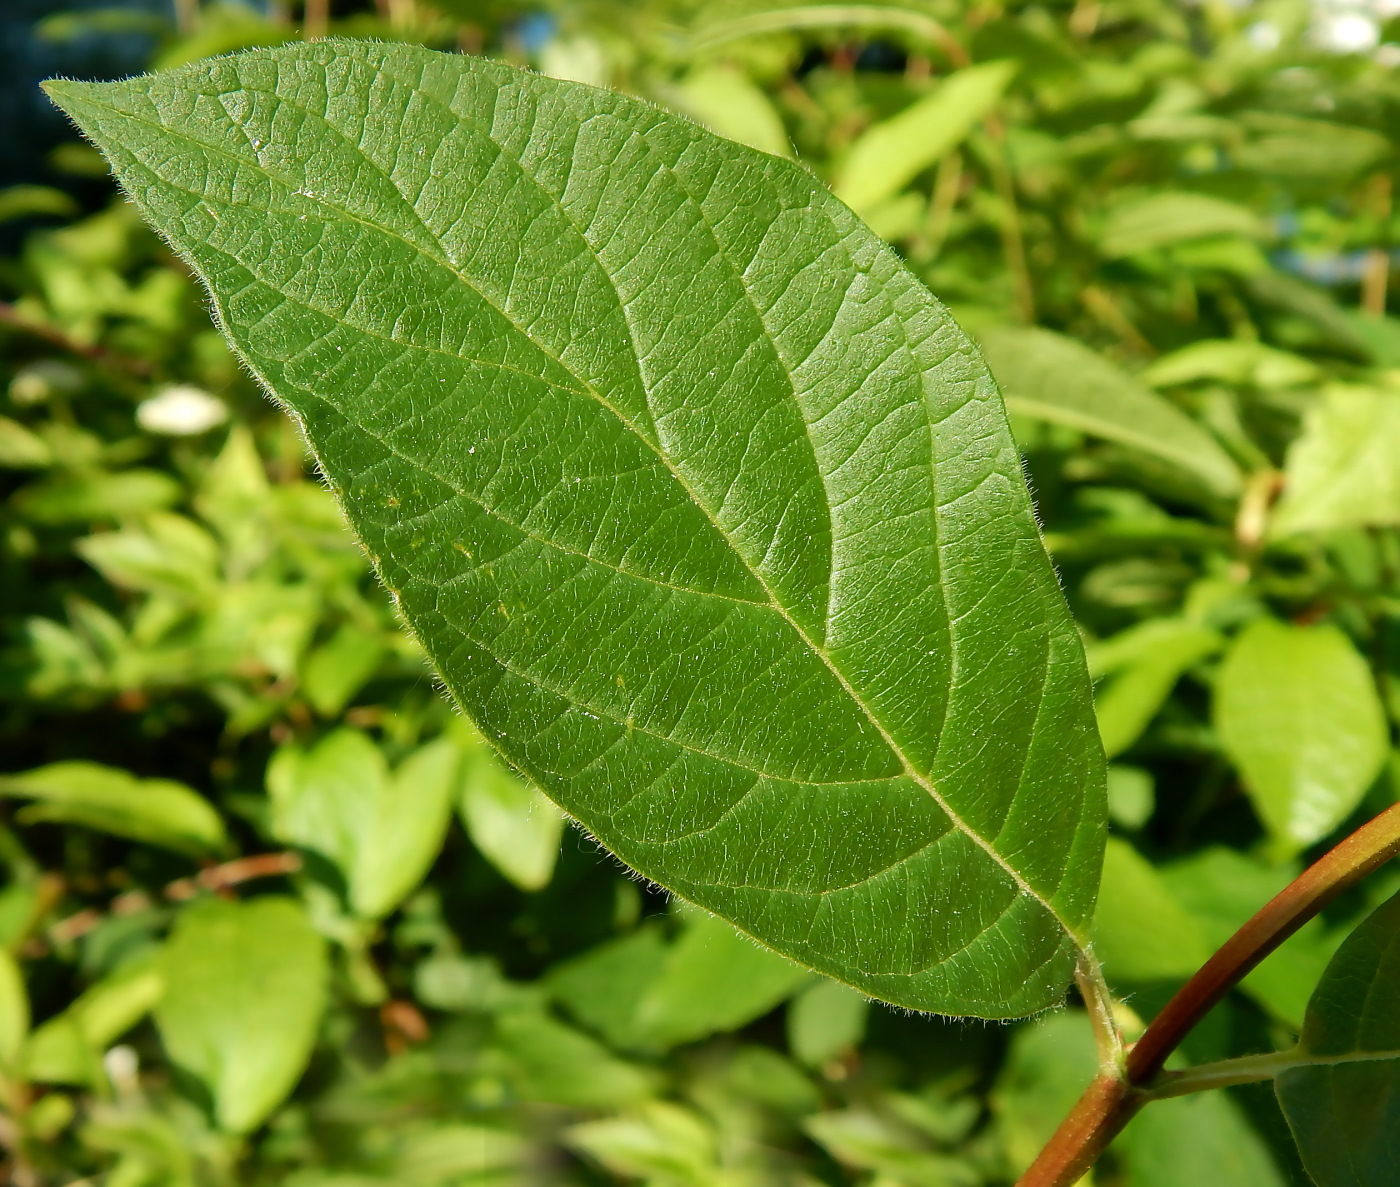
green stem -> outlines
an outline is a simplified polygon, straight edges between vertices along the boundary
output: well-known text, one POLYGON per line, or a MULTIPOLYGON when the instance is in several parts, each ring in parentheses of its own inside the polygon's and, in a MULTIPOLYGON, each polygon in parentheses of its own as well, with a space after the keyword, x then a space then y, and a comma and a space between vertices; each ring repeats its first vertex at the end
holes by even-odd
POLYGON ((1359 1051, 1327 1056, 1313 1055, 1296 1046, 1291 1050, 1219 1061, 1179 1071, 1165 1071, 1144 1095, 1150 1100, 1166 1099, 1207 1090, 1272 1079, 1294 1068, 1329 1066, 1352 1063, 1400 1059, 1400 1051, 1359 1051))
POLYGON ((1102 1071, 1019 1182, 1017 1187, 1072 1187, 1142 1106, 1159 1097, 1267 1078, 1305 1058, 1297 1050, 1163 1075, 1165 1061, 1192 1029, 1249 972, 1336 897, 1400 853, 1400 804, 1396 804, 1356 831, 1312 865, 1235 933, 1167 1004, 1128 1053, 1125 1071, 1102 1071))

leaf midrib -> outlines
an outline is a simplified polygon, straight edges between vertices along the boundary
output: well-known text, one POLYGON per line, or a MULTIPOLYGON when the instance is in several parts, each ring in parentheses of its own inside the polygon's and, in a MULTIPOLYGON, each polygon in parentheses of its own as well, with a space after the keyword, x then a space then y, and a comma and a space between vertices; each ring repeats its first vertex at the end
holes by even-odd
MULTIPOLYGON (((540 342, 534 339, 444 256, 438 257, 398 231, 336 205, 322 196, 309 194, 256 160, 256 167, 269 177, 339 217, 399 241, 448 273, 494 310, 526 340, 580 384, 582 392, 610 413, 653 453, 764 592, 769 608, 781 616, 803 644, 817 657, 885 743, 907 777, 928 794, 956 828, 987 855, 1011 880, 1021 893, 1038 903, 1063 931, 1078 952, 1088 956, 1087 943, 1044 895, 1038 892, 1014 866, 946 801, 930 778, 917 768, 823 647, 819 646, 778 598, 770 582, 752 565, 692 486, 666 455, 630 418, 540 342)), ((85 101, 120 118, 144 124, 162 134, 178 137, 196 148, 218 154, 246 167, 249 162, 221 146, 213 145, 157 121, 89 98, 85 101)), ((438 102, 409 84, 399 81, 427 102, 438 102)), ((558 208, 558 202, 540 187, 546 198, 558 208)), ((403 203, 412 206, 408 199, 394 186, 403 203)), ((277 102, 283 101, 281 95, 269 94, 277 102)), ((493 140, 504 155, 506 149, 493 140)), ((522 167, 522 174, 533 177, 522 167)))

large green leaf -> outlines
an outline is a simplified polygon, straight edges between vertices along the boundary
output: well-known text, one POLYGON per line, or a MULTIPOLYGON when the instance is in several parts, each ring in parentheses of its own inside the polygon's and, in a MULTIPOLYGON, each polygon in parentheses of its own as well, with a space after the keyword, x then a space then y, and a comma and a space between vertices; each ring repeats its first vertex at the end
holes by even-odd
POLYGON ((1306 1167, 1319 1187, 1392 1187, 1400 1161, 1400 895, 1382 905, 1350 935, 1329 964, 1310 1002, 1296 1055, 1299 1063, 1275 1077, 1275 1091, 1296 1139, 1306 1167))
POLYGON ((1302 628, 1264 617, 1250 624, 1234 641, 1219 674, 1214 700, 1214 718, 1223 746, 1240 771, 1257 812, 1280 846, 1298 850, 1328 835, 1355 808, 1380 769, 1388 747, 1388 728, 1368 665, 1341 631, 1327 624, 1302 628))
POLYGON ((310 1056, 324 1002, 327 961, 324 941, 313 931, 301 907, 289 898, 268 897, 245 903, 209 901, 183 911, 159 963, 166 990, 156 1009, 157 1026, 172 1061, 203 1082, 211 1098, 217 1123, 226 1131, 243 1134, 257 1127, 294 1087, 310 1056))
POLYGON ((1018 1015, 1058 1001, 1092 912, 1103 834, 1103 775, 1081 650, 1039 538, 999 398, 972 346, 890 252, 802 168, 721 140, 683 119, 603 91, 413 47, 327 41, 247 54, 118 84, 51 83, 50 92, 108 153, 129 193, 208 284, 220 321, 247 363, 300 418, 351 521, 452 692, 509 760, 630 865, 790 956, 890 1001, 922 1009, 989 1016, 1018 1015))
POLYGON ((1238 493, 1241 483, 1238 467, 1214 439, 1186 414, 1094 351, 1071 339, 1041 328, 999 326, 984 328, 977 337, 1012 412, 1068 426, 1158 457, 1194 475, 1213 492, 1226 496, 1238 493))

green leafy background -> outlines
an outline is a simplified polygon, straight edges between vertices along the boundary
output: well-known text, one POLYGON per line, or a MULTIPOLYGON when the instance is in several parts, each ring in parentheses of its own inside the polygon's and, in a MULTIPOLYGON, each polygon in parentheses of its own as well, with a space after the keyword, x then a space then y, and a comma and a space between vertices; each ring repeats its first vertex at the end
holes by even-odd
MULTIPOLYGON (((897 1014, 760 949, 717 920, 632 879, 451 716, 418 647, 398 626, 291 426, 266 404, 210 327, 201 293, 130 207, 93 198, 101 162, 74 140, 45 164, 52 186, 0 190, 19 249, 0 263, 2 535, 0 1069, 12 1156, 31 1184, 388 1184, 1007 1184, 1030 1158, 1093 1071, 1087 1019, 1074 1007, 1008 1028, 897 1014)), ((1392 731, 1400 705, 1400 323, 1385 316, 1400 96, 1387 28, 1358 53, 1326 47, 1326 13, 1266 0, 1242 10, 1162 4, 793 6, 579 3, 547 9, 391 0, 380 8, 333 5, 332 32, 468 50, 636 94, 813 170, 885 237, 983 348, 1004 391, 1048 546, 1088 649, 1109 770, 1112 831, 1094 940, 1132 1028, 1320 847, 1396 797, 1392 731)), ((1094 1175, 1101 1185, 1303 1184, 1311 1131, 1261 1087, 1167 1101, 1143 1113, 1094 1175)), ((1312 988, 1349 929, 1397 886, 1385 873, 1336 904, 1257 970, 1186 1044, 1190 1063, 1288 1046, 1301 1034, 1312 988)), ((154 66, 300 37, 299 25, 236 5, 181 5, 179 25, 149 27, 154 66)), ((51 40, 92 36, 111 15, 59 14, 37 31, 51 40)), ((1381 1091, 1348 1072, 1329 1081, 1337 1094, 1381 1091)), ((1360 964, 1394 911, 1367 924, 1360 964)))

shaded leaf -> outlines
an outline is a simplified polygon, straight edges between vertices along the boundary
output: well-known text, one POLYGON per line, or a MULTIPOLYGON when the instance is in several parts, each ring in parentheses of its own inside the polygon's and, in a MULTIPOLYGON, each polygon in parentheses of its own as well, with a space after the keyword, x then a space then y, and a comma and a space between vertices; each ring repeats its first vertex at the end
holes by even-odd
POLYGON ((182 784, 162 779, 140 779, 124 770, 81 761, 55 763, 18 774, 0 776, 0 796, 14 796, 37 801, 19 813, 20 822, 48 821, 79 825, 198 857, 225 849, 227 841, 221 816, 198 793, 182 784))
POLYGON ((1038 328, 995 326, 980 331, 979 341, 1012 413, 1061 424, 1159 457, 1196 476, 1214 493, 1227 496, 1239 491, 1239 468, 1207 432, 1178 409, 1089 348, 1063 336, 1038 328))
POLYGON ((301 907, 289 898, 265 897, 247 903, 207 901, 182 911, 159 963, 167 987, 154 1013, 162 1040, 173 1062, 202 1082, 211 1097, 215 1121, 225 1131, 241 1134, 257 1128, 291 1091, 309 1059, 324 1003, 327 961, 324 941, 313 931, 301 907))
POLYGON ((1345 635, 1332 625, 1290 626, 1268 617, 1253 621, 1233 642, 1218 676, 1214 698, 1214 719, 1222 744, 1241 773, 1255 809, 1279 845, 1297 850, 1325 837, 1352 812, 1381 768, 1388 748, 1388 728, 1368 666, 1345 635))
POLYGON ((1120 203, 1108 213, 1098 232, 1099 249, 1105 257, 1112 259, 1210 237, 1226 236, 1265 237, 1269 230, 1262 220, 1249 208, 1210 195, 1187 192, 1161 192, 1120 203))
POLYGON ((1214 1091, 1156 1102, 1141 1111, 1125 1130, 1115 1147, 1127 1168, 1125 1187, 1228 1187, 1287 1187, 1289 1180, 1282 1175, 1268 1147, 1227 1092, 1214 1091))
POLYGON ((1319 1187, 1391 1187, 1400 1161, 1400 895, 1389 899, 1351 933, 1329 964, 1310 1002, 1296 1055, 1300 1063, 1275 1077, 1275 1090, 1309 1173, 1319 1187))
POLYGON ((833 182, 834 193, 859 213, 865 214, 901 190, 920 173, 958 146, 997 103, 1017 70, 1016 62, 1002 61, 969 66, 950 75, 938 88, 897 114, 868 128, 852 145, 833 182))
POLYGON ((1092 908, 1104 817, 1102 767, 1078 640, 1039 542, 1016 451, 988 376, 944 309, 806 172, 621 96, 415 47, 325 41, 248 54, 123 83, 50 83, 50 92, 106 150, 135 201, 208 283, 223 326, 250 367, 297 413, 367 549, 452 690, 510 762, 631 865, 792 957, 884 998, 922 1009, 996 1016, 1022 1014, 1059 1001, 1092 908))

